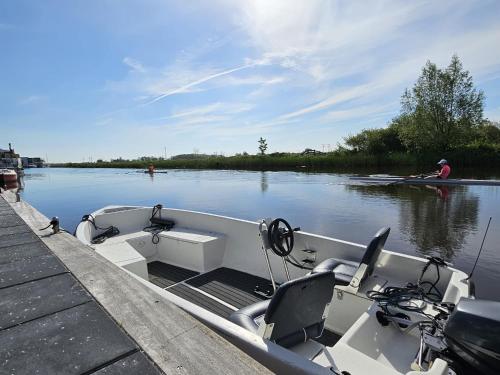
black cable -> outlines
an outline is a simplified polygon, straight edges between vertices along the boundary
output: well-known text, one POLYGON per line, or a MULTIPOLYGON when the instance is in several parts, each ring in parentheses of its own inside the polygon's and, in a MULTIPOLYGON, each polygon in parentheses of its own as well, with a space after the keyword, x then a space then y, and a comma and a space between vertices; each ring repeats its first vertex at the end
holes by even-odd
MULTIPOLYGON (((424 312, 429 302, 437 307, 442 300, 442 294, 437 287, 440 280, 440 267, 447 264, 440 258, 430 257, 428 261, 424 267, 416 284, 408 283, 406 287, 395 287, 389 286, 380 291, 371 290, 366 293, 367 297, 375 301, 379 306, 387 317, 398 317, 398 313, 394 314, 391 310, 405 311, 422 314, 430 320, 425 324, 430 324, 436 329, 443 331, 443 319, 448 315, 444 312, 440 312, 436 317, 424 312), (433 263, 436 268, 437 277, 434 282, 422 280, 427 271, 433 263)), ((450 310, 445 303, 445 309, 450 310)), ((418 326, 423 329, 421 325, 418 326)))
POLYGON ((313 267, 309 267, 299 264, 296 259, 290 256, 288 257, 284 257, 285 261, 298 268, 306 270, 313 270, 313 267), (289 259, 291 258, 292 260, 289 259))
POLYGON ((435 257, 429 257, 428 261, 424 267, 420 276, 417 282, 417 286, 421 287, 424 285, 430 285, 429 289, 427 290, 426 295, 430 300, 431 298, 435 302, 441 301, 443 296, 436 286, 440 280, 440 266, 446 266, 446 264, 441 258, 435 257), (430 265, 434 264, 436 268, 437 278, 432 284, 430 281, 422 281, 422 280, 430 265))
POLYGON ((102 243, 108 238, 118 235, 120 232, 117 227, 112 226, 112 225, 106 228, 103 228, 96 225, 95 220, 95 219, 92 214, 88 214, 83 216, 81 222, 90 222, 92 226, 93 226, 95 230, 101 230, 104 232, 92 238, 91 243, 94 244, 98 244, 102 243))
POLYGON ((92 244, 98 244, 102 243, 108 238, 115 236, 120 233, 118 229, 114 226, 110 226, 109 228, 102 233, 94 237, 91 241, 92 244))
POLYGON ((163 231, 167 231, 171 229, 175 225, 173 221, 167 220, 162 221, 153 223, 153 219, 156 218, 157 213, 159 217, 156 219, 161 219, 161 209, 164 207, 160 204, 158 204, 153 207, 152 212, 150 219, 151 225, 143 228, 143 232, 144 231, 152 233, 152 243, 157 245, 160 241, 159 233, 163 231))
POLYGON ((415 286, 411 285, 407 287, 395 287, 389 286, 380 291, 371 290, 366 293, 367 297, 377 302, 385 311, 389 313, 389 307, 392 307, 411 312, 420 312, 424 310, 427 304, 423 291, 415 286), (422 301, 422 304, 418 305, 417 300, 422 301))

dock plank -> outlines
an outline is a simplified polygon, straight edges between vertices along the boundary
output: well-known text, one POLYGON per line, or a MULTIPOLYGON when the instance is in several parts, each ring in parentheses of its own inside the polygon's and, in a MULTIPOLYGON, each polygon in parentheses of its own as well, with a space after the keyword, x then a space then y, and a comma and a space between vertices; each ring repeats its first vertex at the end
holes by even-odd
POLYGON ((23 220, 17 215, 14 212, 10 214, 4 214, 0 215, 0 227, 5 228, 5 227, 14 226, 25 224, 23 220))
POLYGON ((0 236, 8 235, 13 234, 20 233, 31 232, 31 230, 26 224, 22 224, 22 225, 13 226, 5 227, 0 227, 0 236))
POLYGON ((93 373, 93 375, 150 375, 157 374, 157 370, 151 362, 146 359, 142 353, 135 353, 131 355, 117 361, 93 373))
MULTIPOLYGON (((39 238, 32 232, 20 232, 16 233, 0 235, 0 249, 6 247, 16 245, 28 244, 30 243, 39 242, 39 238)), ((13 227, 8 227, 4 229, 14 228, 18 228, 20 226, 15 226, 13 227)))
POLYGON ((48 249, 43 243, 39 242, 35 242, 35 243, 16 245, 5 247, 0 248, 0 264, 8 263, 39 256, 44 255, 48 255, 51 253, 48 249))
POLYGON ((8 288, 0 289, 0 330, 8 328, 31 320, 67 309, 83 303, 91 301, 91 297, 70 274, 55 275, 41 280, 33 281, 12 287, 8 288))
POLYGON ((114 359, 136 350, 136 346, 124 333, 117 329, 115 323, 110 319, 106 315, 95 302, 89 302, 0 332, 0 365, 6 371, 13 374, 81 374, 101 366, 114 359))
POLYGON ((0 264, 0 289, 19 284, 35 280, 68 272, 59 260, 53 255, 49 254, 30 258, 8 263, 0 264))
POLYGON ((124 373, 128 369, 146 370, 145 374, 161 374, 137 345, 103 310, 63 264, 9 205, 0 195, 0 373, 19 374, 71 374, 92 373, 112 365, 124 373), (118 363, 127 364, 120 367, 118 363))
POLYGON ((6 206, 0 206, 0 216, 10 214, 14 214, 15 212, 10 207, 6 206))

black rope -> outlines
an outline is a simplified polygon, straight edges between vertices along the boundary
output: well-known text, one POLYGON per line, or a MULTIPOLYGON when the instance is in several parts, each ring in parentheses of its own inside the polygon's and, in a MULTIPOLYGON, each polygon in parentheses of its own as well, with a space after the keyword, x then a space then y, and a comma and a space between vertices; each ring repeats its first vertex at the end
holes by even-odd
POLYGON ((160 204, 158 204, 153 207, 152 212, 150 219, 151 225, 148 226, 142 229, 144 231, 152 233, 152 244, 158 244, 160 240, 159 234, 163 231, 169 231, 175 224, 172 220, 162 219, 161 214, 161 210, 163 206, 160 204))
POLYGON ((159 233, 165 230, 168 230, 163 227, 158 225, 153 225, 143 228, 143 231, 148 232, 150 232, 152 235, 152 243, 154 244, 158 244, 160 240, 159 235, 159 233))
POLYGON ((91 243, 94 244, 100 244, 102 243, 108 238, 118 235, 120 232, 117 227, 112 226, 112 225, 105 228, 97 226, 95 222, 95 218, 90 214, 86 215, 84 215, 81 220, 81 222, 89 222, 93 226, 95 230, 100 230, 104 231, 100 234, 92 238, 91 243))

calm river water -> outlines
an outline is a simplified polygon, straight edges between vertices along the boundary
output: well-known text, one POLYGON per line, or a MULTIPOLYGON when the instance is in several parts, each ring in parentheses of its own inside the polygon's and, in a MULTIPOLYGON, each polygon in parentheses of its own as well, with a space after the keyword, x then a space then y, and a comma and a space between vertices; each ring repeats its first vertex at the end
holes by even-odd
POLYGON ((387 249, 419 256, 438 255, 468 273, 472 268, 490 215, 492 221, 474 277, 478 297, 500 300, 500 187, 454 186, 439 189, 422 186, 380 186, 352 184, 347 175, 324 173, 176 170, 152 176, 132 170, 114 169, 68 169, 49 168, 27 170, 21 196, 48 217, 59 216, 63 228, 73 231, 82 216, 106 205, 152 205, 161 203, 169 207, 201 211, 251 220, 256 220, 267 217, 282 217, 305 231, 365 244, 381 226, 391 226, 391 232, 386 245, 387 249))

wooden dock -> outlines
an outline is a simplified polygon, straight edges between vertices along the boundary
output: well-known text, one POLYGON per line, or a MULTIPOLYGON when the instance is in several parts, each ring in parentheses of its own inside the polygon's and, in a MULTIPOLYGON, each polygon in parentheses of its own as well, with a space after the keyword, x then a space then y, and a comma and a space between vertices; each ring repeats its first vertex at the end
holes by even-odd
POLYGON ((110 263, 67 233, 51 234, 50 230, 37 231, 48 224, 48 219, 25 202, 15 202, 15 194, 5 193, 0 196, 0 374, 160 374, 164 373, 187 374, 240 374, 269 373, 266 368, 175 305, 159 297, 150 289, 125 271, 110 263))

